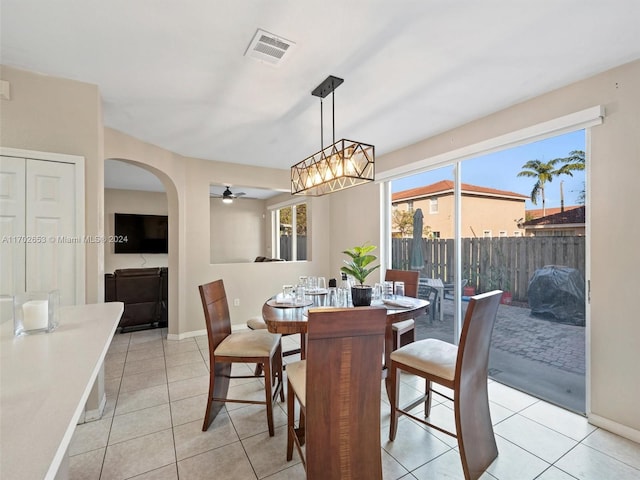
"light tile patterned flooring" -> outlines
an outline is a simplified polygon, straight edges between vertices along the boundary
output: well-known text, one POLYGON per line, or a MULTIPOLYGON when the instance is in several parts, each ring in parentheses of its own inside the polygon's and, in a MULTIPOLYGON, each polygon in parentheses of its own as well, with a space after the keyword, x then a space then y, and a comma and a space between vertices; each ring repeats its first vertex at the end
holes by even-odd
MULTIPOLYGON (((107 405, 103 419, 77 427, 69 449, 71 479, 194 479, 247 480, 252 479, 293 480, 306 478, 296 453, 292 462, 286 462, 286 406, 282 402, 275 410, 276 435, 272 438, 268 435, 264 406, 228 403, 228 411, 220 414, 206 433, 201 431, 208 387, 208 357, 206 336, 177 341, 166 340, 166 331, 158 329, 115 335, 105 365, 107 405)), ((588 424, 584 418, 490 380, 491 411, 500 455, 483 476, 483 480, 640 479, 640 445, 588 424)), ((463 475, 455 440, 402 417, 395 442, 388 442, 389 404, 381 387, 381 432, 384 479, 462 479, 463 475)), ((264 398, 261 380, 232 380, 232 394, 264 398)), ((433 408, 431 417, 446 425, 453 425, 452 405, 441 396, 433 408)), ((409 376, 403 376, 402 397, 406 398, 423 382, 409 376)), ((295 343, 291 336, 283 338, 285 351, 295 343)), ((237 370, 252 371, 254 365, 239 365, 237 370)))

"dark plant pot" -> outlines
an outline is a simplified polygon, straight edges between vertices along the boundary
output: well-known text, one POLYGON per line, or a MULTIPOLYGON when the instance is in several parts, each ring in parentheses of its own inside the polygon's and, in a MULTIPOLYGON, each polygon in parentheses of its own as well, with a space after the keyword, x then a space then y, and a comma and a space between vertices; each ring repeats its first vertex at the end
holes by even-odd
POLYGON ((357 285, 351 287, 352 302, 354 307, 361 306, 370 306, 372 298, 372 287, 367 285, 357 285))
POLYGON ((471 286, 466 286, 464 287, 463 288, 463 296, 468 296, 466 297, 474 296, 475 294, 475 288, 471 286))

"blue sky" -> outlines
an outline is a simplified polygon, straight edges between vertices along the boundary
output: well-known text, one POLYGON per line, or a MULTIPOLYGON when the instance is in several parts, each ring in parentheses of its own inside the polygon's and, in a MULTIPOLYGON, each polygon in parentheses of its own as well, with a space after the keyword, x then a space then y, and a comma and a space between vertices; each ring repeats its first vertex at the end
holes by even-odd
MULTIPOLYGON (((511 191, 529 196, 536 180, 528 177, 517 177, 526 161, 538 159, 545 162, 558 157, 567 157, 572 150, 585 150, 585 136, 584 129, 571 133, 467 160, 462 163, 462 182, 482 186, 511 191)), ((560 182, 564 180, 563 185, 565 206, 577 204, 580 193, 584 188, 584 171, 574 172, 573 177, 565 175, 554 178, 552 182, 545 185, 546 207, 560 207, 560 182)), ((392 181, 392 193, 429 184, 445 179, 453 180, 453 168, 449 166, 392 181)), ((529 199, 526 203, 526 209, 542 208, 542 203, 540 198, 535 206, 529 199)))

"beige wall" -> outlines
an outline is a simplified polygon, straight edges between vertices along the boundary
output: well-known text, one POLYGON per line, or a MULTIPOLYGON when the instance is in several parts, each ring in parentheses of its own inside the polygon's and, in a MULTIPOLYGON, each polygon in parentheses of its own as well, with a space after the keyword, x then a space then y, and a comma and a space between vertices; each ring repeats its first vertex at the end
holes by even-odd
MULTIPOLYGON (((178 274, 170 276, 170 334, 175 336, 204 329, 197 285, 218 278, 224 278, 230 298, 239 298, 241 306, 231 308, 234 323, 242 324, 248 315, 259 313, 260 304, 280 285, 294 281, 301 274, 333 275, 344 260, 343 249, 368 241, 380 245, 382 189, 374 183, 310 201, 313 261, 214 265, 209 264, 209 183, 229 182, 272 188, 288 188, 288 172, 185 158, 105 128, 103 148, 99 94, 95 86, 43 76, 3 67, 1 79, 11 81, 12 101, 1 101, 2 146, 83 155, 87 159, 86 180, 86 222, 88 235, 103 233, 103 158, 127 159, 152 170, 163 181, 167 194, 170 235, 169 269, 178 274)), ((588 166, 588 216, 591 228, 589 257, 591 303, 588 311, 589 413, 591 421, 640 441, 640 417, 635 406, 640 395, 637 367, 640 362, 640 329, 632 294, 640 261, 634 241, 640 233, 640 223, 621 220, 637 217, 634 196, 640 171, 640 89, 640 60, 523 103, 378 158, 376 171, 380 172, 419 161, 599 104, 606 108, 607 115, 602 125, 592 128, 588 166)), ((103 254, 96 248, 87 250, 87 301, 93 301, 102 295, 103 254)))
POLYGON ((266 224, 270 222, 270 216, 265 208, 266 202, 262 200, 257 200, 242 198, 236 199, 230 204, 224 204, 220 198, 210 198, 210 263, 232 263, 253 262, 257 256, 271 256, 267 249, 266 224))
MULTIPOLYGON (((483 231, 489 230, 493 238, 498 238, 500 231, 506 231, 508 237, 513 237, 515 231, 524 232, 524 230, 519 229, 515 220, 523 219, 525 215, 525 202, 521 201, 487 197, 463 195, 461 208, 462 216, 462 237, 469 238, 484 238, 483 231)), ((430 199, 413 200, 413 210, 421 208, 423 213, 423 224, 430 227, 432 232, 440 232, 440 238, 454 238, 454 195, 450 194, 438 195, 438 213, 430 213, 430 199)), ((398 207, 407 210, 407 202, 398 202, 398 207)))
MULTIPOLYGON (((287 189, 290 181, 289 171, 247 166, 182 157, 110 129, 105 129, 105 157, 136 162, 137 166, 151 169, 163 182, 167 191, 169 223, 169 270, 177 275, 170 274, 169 319, 169 334, 176 337, 204 332, 203 314, 197 286, 219 278, 224 279, 233 324, 244 325, 250 316, 260 315, 263 302, 283 285, 295 282, 300 275, 327 275, 327 262, 330 236, 325 232, 323 241, 314 246, 311 262, 285 262, 210 264, 210 210, 209 185, 225 183, 258 186, 269 189, 287 189), (239 306, 234 306, 234 299, 239 300, 239 306)), ((311 199, 311 230, 322 231, 321 226, 328 224, 328 199, 311 199)))
MULTIPOLYGON (((167 215, 168 211, 167 196, 164 192, 157 192, 105 189, 104 193, 105 203, 104 211, 105 221, 105 235, 109 236, 114 235, 114 213, 125 213, 159 215, 167 215)), ((114 243, 105 243, 105 272, 110 273, 117 269, 126 268, 157 267, 168 267, 168 254, 114 254, 114 243)))
MULTIPOLYGON (((603 124, 591 129, 587 168, 588 190, 587 221, 590 225, 590 245, 587 262, 590 267, 590 304, 587 315, 588 357, 588 413, 591 421, 640 442, 640 417, 637 410, 637 402, 640 395, 637 367, 640 363, 640 328, 632 291, 640 265, 635 239, 640 235, 640 223, 625 221, 637 217, 635 196, 637 180, 640 176, 640 88, 640 60, 631 63, 528 101, 378 158, 376 171, 380 172, 427 159, 597 105, 605 106, 606 114, 603 124)), ((333 216, 349 216, 348 209, 332 208, 332 225, 349 225, 348 219, 333 216)), ((377 214, 371 214, 366 226, 361 216, 357 220, 363 230, 374 230, 378 221, 377 214)))
MULTIPOLYGON (((103 161, 103 132, 100 93, 97 86, 33 73, 1 65, 0 70, 0 79, 10 82, 11 100, 0 100, 0 145, 6 147, 83 156, 85 161, 85 235, 102 235, 104 226, 102 214, 104 174, 103 161)), ((98 244, 87 244, 82 246, 86 252, 85 300, 89 303, 103 300, 104 270, 103 248, 98 244)))

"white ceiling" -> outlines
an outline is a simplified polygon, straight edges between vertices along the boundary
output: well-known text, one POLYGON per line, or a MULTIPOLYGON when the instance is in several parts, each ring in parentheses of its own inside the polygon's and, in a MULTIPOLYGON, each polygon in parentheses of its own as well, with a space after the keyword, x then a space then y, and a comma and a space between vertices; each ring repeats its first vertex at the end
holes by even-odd
MULTIPOLYGON (((100 85, 105 125, 185 156, 286 169, 320 148, 320 100, 309 93, 331 73, 346 80, 336 91, 336 140, 343 137, 374 144, 379 155, 640 57, 639 0, 482 0, 413 0, 304 0, 108 0, 1 0, 1 59, 3 64, 100 85), (297 43, 289 58, 278 67, 243 56, 258 27, 297 43)), ((325 146, 330 143, 331 117, 330 101, 325 102, 325 146)))

